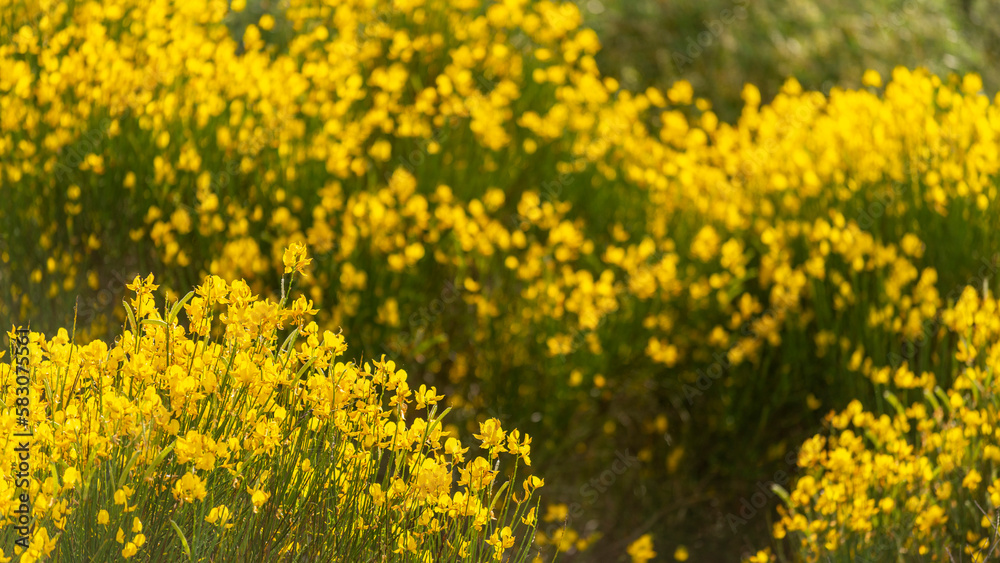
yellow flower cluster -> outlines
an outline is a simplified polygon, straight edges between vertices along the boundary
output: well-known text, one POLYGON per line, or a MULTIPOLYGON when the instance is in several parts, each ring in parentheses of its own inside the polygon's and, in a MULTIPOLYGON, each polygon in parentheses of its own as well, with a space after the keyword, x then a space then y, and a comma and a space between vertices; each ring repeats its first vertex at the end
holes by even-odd
MULTIPOLYGON (((83 343, 111 329, 112 280, 131 256, 157 275, 172 302, 192 280, 213 279, 185 305, 193 337, 225 337, 243 348, 282 326, 315 315, 316 327, 299 333, 320 356, 336 348, 333 330, 366 344, 365 356, 403 358, 425 390, 413 394, 419 405, 436 384, 447 392, 466 433, 484 435, 492 450, 461 477, 482 485, 496 454, 526 455, 526 441, 485 425, 487 400, 550 436, 570 436, 575 443, 535 449, 535 458, 583 481, 601 472, 608 455, 626 436, 644 467, 625 477, 662 479, 683 469, 685 452, 706 456, 758 441, 739 434, 772 422, 756 406, 773 403, 770 413, 817 410, 819 389, 835 388, 824 400, 839 405, 883 385, 919 389, 951 378, 936 363, 934 321, 967 284, 986 284, 998 261, 982 251, 1000 248, 996 183, 1000 172, 1000 100, 983 97, 978 76, 942 78, 898 67, 887 81, 868 72, 864 91, 806 92, 794 79, 766 106, 752 84, 742 91, 746 105, 737 123, 726 124, 682 81, 666 91, 628 92, 597 70, 598 40, 573 3, 523 0, 289 1, 284 14, 262 16, 233 36, 232 15, 253 12, 243 0, 0 1, 0 67, 0 177, 7 199, 0 211, 0 263, 12 272, 0 313, 26 322, 49 308, 68 311, 79 294, 83 343), (678 424, 720 437, 710 448, 665 442, 678 424), (285 307, 275 280, 294 271, 304 295, 285 307), (295 31, 285 49, 266 41, 281 21, 295 31), (215 306, 234 307, 217 335, 210 329, 215 306), (894 371, 878 364, 887 353, 909 362, 894 371), (25 232, 38 237, 40 245, 14 245, 25 232), (584 461, 567 465, 567 447, 584 461)), ((130 378, 162 377, 171 406, 197 410, 219 384, 186 375, 212 358, 184 366, 128 362, 130 378)), ((261 394, 278 388, 286 362, 242 350, 228 376, 261 394)), ((224 464, 236 453, 227 443, 197 435, 183 446, 195 465, 224 464)), ((281 420, 269 417, 247 439, 254 452, 272 452, 281 420)), ((199 483, 190 478, 175 487, 177 501, 199 500, 199 483)), ((128 401, 115 394, 98 402, 129 421, 128 401)), ((151 298, 130 305, 136 317, 155 320, 151 298)), ((354 368, 361 378, 394 371, 383 362, 367 371, 354 368)), ((372 448, 398 429, 372 428, 372 448)), ((271 502, 255 484, 254 509, 271 502)), ((565 530, 559 544, 587 543, 565 530)), ((502 532, 489 546, 506 545, 502 532)))
MULTIPOLYGON (((898 392, 913 401, 902 400, 889 390, 884 395, 890 409, 886 414, 865 410, 858 400, 828 418, 830 435, 820 434, 803 443, 797 457, 803 473, 785 499, 788 506, 779 508, 782 516, 772 532, 779 539, 790 536, 805 561, 849 560, 883 551, 882 560, 906 553, 930 561, 951 561, 957 554, 970 561, 983 561, 995 547, 1000 498, 1000 385, 995 376, 1000 366, 1000 302, 967 287, 958 302, 941 313, 942 327, 956 343, 952 352, 955 378, 946 392, 931 381, 922 386, 897 385, 898 392)), ((894 380, 911 380, 906 363, 889 371, 894 380)))
MULTIPOLYGON (((24 475, 0 472, 0 512, 6 522, 16 522, 20 494, 28 493, 35 530, 29 548, 15 547, 20 562, 80 556, 111 561, 141 556, 143 560, 177 559, 181 549, 188 557, 245 560, 271 552, 267 560, 283 561, 302 551, 339 560, 366 560, 393 554, 393 561, 499 561, 526 557, 535 523, 533 494, 544 482, 535 475, 516 481, 519 467, 530 466, 530 438, 491 419, 483 423, 480 437, 483 456, 475 456, 443 427, 437 404, 444 398, 432 387, 410 388, 407 373, 390 360, 346 362, 339 359, 347 349, 342 335, 319 329, 303 299, 275 302, 257 297, 242 279, 229 283, 214 275, 169 308, 157 307, 153 275, 129 283, 136 296, 125 305, 129 326, 111 346, 100 340, 78 346, 63 328, 53 338, 31 331, 28 351, 31 403, 26 423, 34 435, 27 446, 31 469, 24 475), (183 310, 189 323, 177 322, 183 310)), ((15 413, 14 364, 0 365, 4 407, 0 413, 0 463, 7 468, 19 460, 21 413, 15 413)), ((304 247, 292 246, 284 255, 293 273, 308 263, 304 247)))

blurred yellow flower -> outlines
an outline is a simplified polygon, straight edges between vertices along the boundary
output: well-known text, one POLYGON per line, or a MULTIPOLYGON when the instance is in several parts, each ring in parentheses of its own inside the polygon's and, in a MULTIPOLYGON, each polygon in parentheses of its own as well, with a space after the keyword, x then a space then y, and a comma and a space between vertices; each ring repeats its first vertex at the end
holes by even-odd
POLYGON ((630 544, 627 548, 627 552, 631 559, 632 563, 644 563, 656 557, 656 553, 653 549, 653 542, 651 534, 644 534, 630 544))

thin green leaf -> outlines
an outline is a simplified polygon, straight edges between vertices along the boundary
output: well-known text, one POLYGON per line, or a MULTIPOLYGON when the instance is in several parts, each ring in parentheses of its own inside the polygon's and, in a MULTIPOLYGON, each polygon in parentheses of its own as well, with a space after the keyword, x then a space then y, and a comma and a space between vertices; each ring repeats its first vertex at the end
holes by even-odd
POLYGON ((185 296, 172 307, 168 315, 167 319, 167 323, 172 324, 176 319, 180 309, 182 307, 194 296, 194 290, 188 292, 185 296))
POLYGON ((188 560, 192 559, 190 548, 188 543, 183 533, 179 527, 173 519, 168 520, 182 543, 185 555, 187 556, 188 560))

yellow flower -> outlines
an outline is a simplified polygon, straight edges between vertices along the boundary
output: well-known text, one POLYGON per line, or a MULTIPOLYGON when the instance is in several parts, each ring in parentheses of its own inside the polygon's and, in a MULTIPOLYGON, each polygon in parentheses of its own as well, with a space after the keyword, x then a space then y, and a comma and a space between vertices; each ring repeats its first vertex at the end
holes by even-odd
POLYGON ((681 80, 674 83, 668 91, 667 96, 672 103, 680 105, 686 105, 690 104, 693 96, 693 89, 690 83, 686 80, 681 80))
POLYGON ((971 491, 975 491, 979 486, 982 480, 980 473, 975 469, 971 469, 964 478, 961 485, 971 491))
MULTIPOLYGON (((535 490, 544 486, 544 480, 534 475, 532 475, 525 479, 522 484, 526 495, 532 494, 535 490)), ((550 513, 554 506, 549 505, 550 513)))
POLYGON ((78 470, 74 467, 70 467, 66 469, 63 476, 64 484, 66 488, 74 488, 80 479, 80 474, 78 470))
POLYGON ((192 473, 187 473, 177 481, 173 488, 173 497, 184 502, 192 502, 196 500, 202 500, 207 494, 203 481, 199 477, 192 473))
POLYGON ((138 551, 138 547, 132 542, 128 542, 123 549, 121 553, 123 557, 127 559, 133 557, 138 551))
POLYGON ((630 544, 627 548, 627 554, 631 557, 632 563, 644 563, 656 557, 656 553, 653 549, 653 542, 651 534, 645 534, 630 544))
POLYGON ((879 88, 882 84, 882 79, 879 73, 873 69, 869 69, 864 72, 862 79, 862 83, 866 86, 879 88))
POLYGON ((286 248, 283 255, 284 273, 289 273, 295 271, 306 276, 305 268, 312 260, 306 257, 307 251, 305 246, 300 243, 294 243, 286 248))
POLYGON ((226 525, 231 515, 230 510, 224 505, 220 505, 213 508, 206 517, 205 520, 210 523, 220 525, 226 525))
POLYGON ((136 276, 131 284, 126 284, 126 287, 130 290, 134 291, 138 295, 146 295, 157 289, 159 285, 153 283, 154 277, 151 272, 144 280, 140 276, 136 276))
POLYGON ((482 447, 491 451, 491 458, 497 457, 497 453, 504 451, 503 443, 506 433, 501 427, 500 421, 496 418, 492 418, 480 423, 480 434, 475 434, 474 437, 482 441, 482 447))
POLYGON ((251 500, 254 506, 254 512, 256 513, 258 509, 266 503, 270 499, 270 494, 258 489, 255 490, 248 487, 248 491, 251 495, 251 500))
POLYGON ((569 513, 567 504, 552 504, 547 506, 546 513, 542 520, 546 522, 560 522, 565 521, 569 513))
POLYGON ((97 520, 99 525, 107 525, 110 520, 108 511, 101 509, 98 514, 97 520))
POLYGON ((473 491, 478 491, 483 489, 489 485, 493 480, 496 474, 492 469, 488 461, 478 456, 464 467, 459 469, 460 476, 459 485, 467 485, 473 491))
POLYGON ((124 511, 129 511, 131 510, 128 504, 128 500, 131 496, 134 491, 129 486, 125 485, 114 493, 113 497, 116 505, 125 505, 124 511))
POLYGON ((369 493, 371 496, 374 503, 379 506, 383 504, 385 500, 385 496, 379 483, 374 483, 369 486, 369 493))
POLYGON ((521 519, 522 523, 528 526, 535 526, 537 521, 535 511, 535 507, 532 507, 521 519))
POLYGON ((183 208, 179 208, 173 212, 170 217, 171 223, 177 232, 183 234, 190 232, 192 223, 189 213, 183 208))
POLYGON ((964 76, 962 82, 962 91, 966 94, 971 95, 979 93, 983 87, 982 79, 977 73, 969 73, 964 76))
POLYGON ((515 539, 509 526, 505 526, 500 532, 494 532, 486 542, 494 547, 494 559, 498 561, 502 560, 504 551, 514 545, 515 539))

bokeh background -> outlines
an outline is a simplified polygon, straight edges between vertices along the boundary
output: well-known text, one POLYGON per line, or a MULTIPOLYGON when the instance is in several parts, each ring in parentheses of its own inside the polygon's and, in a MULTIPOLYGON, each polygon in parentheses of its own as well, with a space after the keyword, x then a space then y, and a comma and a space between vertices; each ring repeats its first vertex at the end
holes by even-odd
MULTIPOLYGON (((800 93, 854 89, 879 95, 897 67, 925 68, 954 92, 983 93, 992 101, 1000 80, 1000 0, 874 2, 862 0, 827 2, 589 0, 577 2, 583 25, 594 30, 602 48, 594 56, 601 75, 616 78, 623 93, 662 92, 675 112, 595 112, 595 123, 611 122, 615 115, 648 128, 637 148, 627 143, 574 168, 566 156, 594 138, 578 132, 536 143, 515 139, 509 152, 494 150, 466 120, 436 139, 371 134, 342 186, 318 166, 288 173, 284 142, 307 154, 309 136, 322 126, 291 123, 268 108, 248 108, 268 118, 247 126, 242 105, 206 127, 206 162, 218 166, 204 183, 194 169, 165 171, 158 150, 183 163, 188 122, 155 136, 139 116, 101 107, 82 129, 95 130, 107 116, 132 124, 136 136, 96 142, 106 161, 89 162, 54 182, 6 184, 12 211, 3 214, 5 265, 0 277, 5 313, 48 333, 78 323, 80 339, 113 338, 125 317, 119 306, 132 275, 154 271, 172 301, 207 273, 252 279, 260 292, 277 285, 281 249, 291 240, 308 239, 316 262, 312 280, 299 289, 322 306, 322 322, 342 328, 350 346, 373 358, 385 353, 405 366, 417 381, 437 385, 453 398, 455 430, 470 436, 483 419, 495 417, 534 436, 534 456, 553 506, 540 530, 571 561, 617 561, 638 538, 650 533, 662 560, 730 561, 771 544, 776 501, 773 497, 736 529, 726 520, 770 480, 794 474, 797 447, 821 428, 827 411, 844 409, 854 398, 881 406, 881 388, 844 376, 860 341, 870 354, 899 350, 901 329, 867 330, 867 309, 844 313, 843 299, 883 306, 883 282, 897 275, 883 263, 854 278, 848 248, 823 278, 808 262, 814 250, 794 226, 776 243, 767 219, 730 228, 724 217, 711 216, 722 235, 706 231, 709 196, 679 194, 676 202, 659 202, 674 221, 667 226, 648 215, 649 199, 617 186, 643 183, 628 175, 658 134, 671 158, 688 149, 683 132, 670 139, 671 118, 715 130, 715 123, 733 124, 784 94, 787 100, 769 115, 773 125, 802 107, 808 124, 819 112, 800 93), (738 329, 775 302, 775 291, 794 293, 794 303, 755 360, 732 367, 707 396, 689 401, 690 385, 738 340, 738 329), (248 129, 250 165, 229 157, 217 131, 227 123, 248 129), (767 247, 784 245, 785 279, 756 280, 767 247), (677 284, 676 295, 650 301, 637 280, 655 269, 664 296, 677 284), (600 272, 613 269, 622 296, 615 302, 600 272), (629 254, 612 268, 604 250, 616 244, 629 254), (379 157, 387 150, 394 155, 422 154, 419 163, 379 157), (713 291, 731 294, 716 307, 701 298, 713 291), (681 256, 675 279, 664 280, 676 251, 681 256), (221 172, 234 180, 217 189, 213 181, 221 172), (355 236, 348 251, 333 234, 355 236), (510 243, 518 230, 527 233, 527 244, 510 243), (977 73, 982 83, 962 82, 966 73, 977 73), (724 249, 730 235, 745 242, 724 249), (551 264, 574 264, 571 274, 551 264), (653 344, 649 335, 671 334, 653 344)), ((943 295, 960 286, 995 254, 995 186, 985 210, 971 198, 946 217, 923 199, 927 170, 922 170, 910 196, 918 205, 876 216, 866 252, 909 256, 918 268, 936 267, 935 276, 905 277, 906 308, 933 289, 943 295), (945 239, 961 243, 964 254, 931 243, 945 239)), ((282 3, 247 0, 242 10, 224 16, 229 32, 242 49, 309 59, 293 20, 282 3), (251 25, 264 46, 242 44, 251 25)), ((704 166, 740 186, 770 186, 732 208, 743 219, 764 199, 779 214, 799 205, 794 189, 759 171, 731 173, 723 155, 706 151, 704 166)), ((802 222, 833 220, 827 209, 841 204, 840 223, 856 219, 876 195, 874 188, 845 195, 835 188, 802 204, 802 222)), ((410 14, 369 2, 371 18, 359 26, 359 40, 393 44, 392 28, 412 25, 410 14)), ((175 77, 154 67, 133 85, 152 113, 164 111, 162 87, 175 77)), ((944 385, 951 373, 949 335, 925 347, 918 361, 944 385)), ((505 101, 517 115, 552 102, 555 87, 505 101)), ((411 76, 442 73, 444 54, 439 60, 408 62, 411 76)), ((772 136, 805 145, 810 131, 781 131, 772 136)), ((930 88, 931 81, 906 76, 898 87, 930 88)), ((474 89, 489 92, 495 79, 477 73, 474 89)), ((516 49, 526 44, 513 30, 502 40, 516 49)), ((795 150, 782 145, 775 153, 792 160, 795 150)), ((367 72, 380 63, 366 60, 357 70, 367 72)), ((861 175, 852 160, 843 170, 861 175)), ((510 115, 500 125, 514 129, 510 115)))
POLYGON ((924 67, 942 77, 951 73, 980 72, 988 92, 996 90, 998 78, 997 58, 1000 47, 1000 24, 995 16, 1000 7, 994 0, 938 0, 813 2, 808 0, 784 2, 736 1, 675 2, 638 0, 621 2, 597 0, 579 3, 588 23, 598 31, 604 47, 598 59, 603 71, 619 78, 630 90, 652 85, 664 86, 682 78, 690 81, 698 95, 710 99, 722 119, 732 121, 742 108, 740 93, 744 83, 757 84, 765 101, 774 97, 787 77, 796 77, 805 89, 828 92, 834 87, 859 88, 864 70, 873 69, 886 76, 895 66, 924 67))

